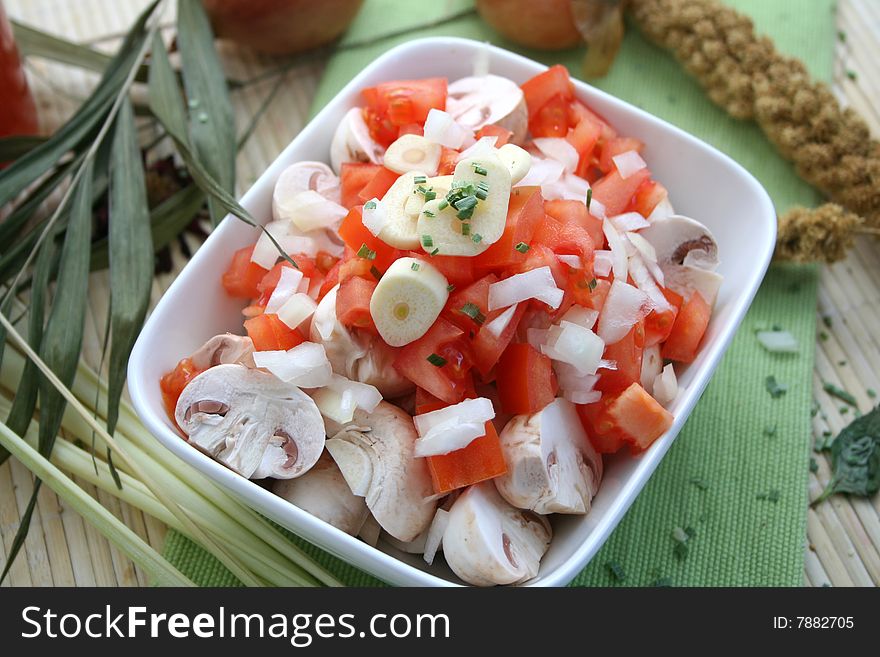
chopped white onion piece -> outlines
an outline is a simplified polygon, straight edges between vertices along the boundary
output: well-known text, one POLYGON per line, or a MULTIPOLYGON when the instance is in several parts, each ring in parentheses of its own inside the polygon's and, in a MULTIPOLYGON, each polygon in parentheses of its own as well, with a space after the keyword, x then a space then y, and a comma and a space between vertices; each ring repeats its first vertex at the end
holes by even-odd
POLYGON ((324 386, 330 383, 332 379, 332 369, 325 352, 323 345, 311 342, 304 342, 287 351, 256 351, 252 354, 257 367, 266 369, 282 381, 300 387, 310 388, 324 386))
POLYGON ((326 387, 343 395, 350 395, 355 405, 366 412, 369 413, 373 412, 382 400, 382 396, 376 387, 361 382, 350 380, 347 378, 333 373, 331 382, 326 387))
POLYGON ((336 228, 341 220, 348 214, 348 210, 339 204, 329 200, 314 190, 307 190, 297 193, 290 201, 289 214, 294 225, 301 230, 306 232, 321 228, 336 228))
POLYGON ((589 208, 589 213, 593 216, 599 219, 603 220, 607 218, 606 209, 605 205, 596 199, 591 197, 589 208))
POLYGON ((676 399, 679 390, 676 375, 672 364, 667 364, 659 375, 655 378, 653 386, 653 396, 662 406, 667 407, 676 399))
MULTIPOLYGON (((344 252, 344 245, 339 241, 331 237, 327 230, 315 230, 306 235, 296 228, 292 223, 285 221, 270 222, 265 227, 266 231, 276 240, 284 253, 289 254, 303 254, 309 257, 315 257, 319 251, 324 251, 336 257, 341 257, 344 252)), ((275 264, 280 256, 278 249, 265 232, 258 237, 251 256, 251 261, 266 269, 271 269, 275 264)))
POLYGON ((607 219, 603 221, 603 231, 607 239, 612 256, 612 270, 616 280, 626 281, 628 273, 628 256, 625 242, 611 222, 607 219))
POLYGON ((612 370, 613 371, 618 369, 618 365, 616 360, 604 359, 604 358, 600 360, 600 369, 612 370))
POLYGON ((652 244, 641 235, 635 232, 630 232, 625 235, 647 261, 657 262, 656 250, 652 244))
POLYGON ((607 250, 596 250, 594 253, 594 275, 601 277, 607 277, 612 270, 613 258, 611 251, 607 250))
POLYGON ((513 305, 519 302, 534 298, 540 300, 554 309, 558 308, 562 301, 564 292, 556 286, 549 266, 544 266, 515 275, 490 285, 488 299, 488 309, 491 311, 513 305))
POLYGON ((573 200, 585 202, 587 192, 590 187, 587 181, 573 174, 565 173, 558 179, 554 181, 549 181, 542 184, 542 195, 547 200, 573 200))
POLYGON ((369 413, 375 410, 382 398, 381 394, 374 386, 350 380, 334 373, 326 386, 309 392, 323 416, 340 424, 345 424, 352 421, 355 411, 359 408, 369 413))
POLYGON ((650 223, 654 223, 656 221, 665 219, 676 213, 667 196, 657 204, 647 219, 650 223))
POLYGON ((485 423, 495 418, 495 412, 490 399, 481 398, 471 399, 431 412, 417 415, 413 418, 419 437, 415 443, 415 456, 427 456, 445 454, 465 447, 476 438, 485 435, 485 423))
POLYGON ((661 312, 671 309, 671 305, 663 293, 658 286, 640 254, 636 253, 629 259, 629 272, 637 287, 647 295, 651 301, 653 308, 661 312))
POLYGON ((541 186, 551 183, 557 182, 563 174, 564 168, 560 162, 551 159, 541 158, 533 156, 531 162, 531 166, 527 174, 513 186, 515 187, 526 186, 541 186))
POLYGON ((638 171, 647 167, 646 163, 642 158, 637 151, 631 150, 612 157, 612 159, 622 179, 626 179, 638 171))
POLYGON ((414 456, 423 457, 443 455, 465 448, 474 440, 486 434, 485 424, 481 423, 463 422, 456 421, 438 429, 424 438, 417 439, 414 444, 414 456))
POLYGON ((556 361, 553 366, 560 389, 585 392, 593 390, 600 377, 598 374, 584 374, 579 369, 572 365, 562 361, 556 361))
POLYGON ((788 331, 757 331, 756 337, 763 347, 771 352, 778 353, 797 353, 800 349, 797 341, 793 334, 788 331))
POLYGON ((565 254, 561 255, 557 255, 557 260, 561 263, 565 265, 575 269, 579 269, 582 267, 582 263, 580 257, 575 255, 570 255, 565 254))
POLYGON ((650 226, 649 222, 640 214, 636 212, 628 212, 608 218, 614 225, 618 232, 625 232, 638 230, 650 226))
POLYGON ((443 508, 438 508, 427 533, 423 557, 426 562, 431 565, 437 553, 441 549, 442 543, 442 538, 449 523, 449 512, 443 508))
POLYGON ((303 278, 303 275, 301 271, 292 267, 282 267, 279 280, 268 301, 264 312, 268 314, 275 313, 296 293, 303 278))
POLYGON ((278 318, 291 329, 295 329, 312 316, 317 308, 316 302, 306 293, 298 292, 290 297, 277 311, 278 318))
POLYGON ((601 399, 602 393, 596 390, 586 391, 572 391, 567 390, 563 392, 563 397, 567 400, 575 404, 589 404, 597 402, 601 399))
POLYGON ((373 236, 378 236, 381 231, 387 223, 387 218, 384 206, 379 199, 373 198, 363 206, 362 215, 362 223, 373 236))
POLYGON ((486 330, 487 331, 496 338, 499 338, 504 331, 509 325, 517 309, 518 304, 514 304, 497 317, 484 325, 482 330, 486 330))
POLYGON ((272 242, 269 236, 270 234, 280 244, 282 240, 289 235, 289 222, 285 221, 270 222, 265 227, 265 232, 261 233, 254 247, 251 257, 251 261, 267 270, 272 268, 277 261, 280 255, 278 249, 272 242))
POLYGON ((605 346, 604 342, 588 328, 566 321, 561 321, 559 325, 552 326, 548 329, 547 342, 541 348, 542 352, 552 359, 568 363, 576 368, 583 374, 594 374, 599 366, 605 346))
POLYGON ((478 140, 459 154, 456 161, 461 161, 465 159, 495 156, 495 149, 494 147, 498 137, 492 136, 487 137, 483 137, 478 140))
POLYGON ((593 309, 575 304, 563 314, 560 320, 569 322, 583 327, 587 329, 592 330, 600 313, 593 309))
POLYGON ((542 138, 535 138, 533 142, 540 152, 545 156, 561 163, 567 172, 574 172, 578 165, 579 155, 574 146, 566 139, 559 137, 544 137, 542 138))
POLYGON ((621 340, 639 320, 646 316, 652 307, 652 303, 647 294, 641 290, 616 278, 612 284, 599 317, 598 328, 598 334, 606 344, 613 344, 621 340))
POLYGON ((451 115, 444 111, 432 108, 429 111, 424 127, 424 137, 429 140, 440 144, 449 148, 456 149, 461 148, 468 134, 465 128, 457 123, 451 115))
POLYGON ((549 331, 549 329, 535 328, 531 327, 527 329, 526 335, 528 343, 534 348, 539 351, 541 351, 543 345, 546 344, 549 331))

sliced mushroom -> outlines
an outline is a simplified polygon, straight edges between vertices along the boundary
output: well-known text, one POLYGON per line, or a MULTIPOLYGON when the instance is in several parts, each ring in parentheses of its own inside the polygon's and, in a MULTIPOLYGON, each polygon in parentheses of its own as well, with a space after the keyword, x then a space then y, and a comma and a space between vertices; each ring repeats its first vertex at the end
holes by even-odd
POLYGON ((641 230, 639 234, 647 240, 655 250, 658 264, 663 272, 665 286, 688 299, 697 290, 710 305, 714 304, 723 277, 714 271, 719 264, 717 244, 715 238, 705 225, 691 218, 676 213, 652 222, 650 226, 641 230))
POLYGON ((382 529, 373 516, 368 514, 367 518, 363 525, 358 533, 358 537, 362 539, 367 544, 375 548, 382 532, 382 529))
POLYGON ((361 332, 356 334, 350 331, 338 321, 336 313, 336 297, 339 286, 335 286, 323 297, 313 315, 310 330, 310 340, 323 345, 334 372, 349 379, 372 385, 378 389, 384 398, 393 398, 407 394, 414 390, 414 384, 396 371, 392 366, 395 355, 395 350, 373 335, 361 332))
POLYGON ((339 178, 328 165, 322 162, 312 161, 302 161, 289 166, 280 174, 273 191, 273 215, 276 220, 289 220, 289 214, 285 209, 296 195, 304 191, 314 191, 328 200, 336 203, 340 202, 341 187, 339 178))
POLYGON ((342 163, 349 162, 370 162, 376 164, 381 164, 384 151, 383 147, 372 139, 367 126, 364 120, 361 108, 356 107, 349 110, 345 115, 337 128, 330 146, 330 159, 333 170, 338 174, 341 170, 342 163))
POLYGON ((488 586, 521 583, 537 575, 541 559, 550 544, 552 533, 548 520, 532 512, 514 508, 501 497, 492 482, 484 482, 468 488, 452 506, 442 541, 444 556, 449 567, 464 581, 477 586, 488 586))
POLYGON ((512 81, 504 77, 489 74, 484 76, 471 76, 463 78, 449 84, 446 111, 459 123, 470 128, 475 132, 486 125, 496 125, 512 132, 511 143, 522 144, 525 140, 528 129, 528 114, 522 90, 512 81))
POLYGON ((237 364, 220 364, 198 375, 184 389, 176 406, 175 419, 193 445, 245 477, 265 476, 269 473, 276 478, 292 478, 302 475, 314 465, 322 452, 325 438, 324 424, 316 405, 307 395, 294 386, 283 383, 272 375, 237 364))
POLYGON ((238 363, 251 367, 255 367, 253 360, 254 345, 249 337, 227 333, 212 337, 189 357, 198 370, 205 370, 220 364, 238 363))
POLYGON ((409 542, 427 528, 433 518, 436 502, 425 500, 433 493, 430 475, 425 460, 414 457, 414 443, 417 436, 411 417, 396 407, 386 402, 381 402, 373 412, 368 414, 360 410, 355 413, 355 426, 348 427, 326 442, 327 449, 336 462, 354 494, 365 496, 367 505, 375 519, 384 530, 400 541, 409 542))
POLYGON ((408 542, 401 541, 386 533, 384 533, 382 537, 389 545, 407 554, 424 554, 426 543, 428 533, 430 529, 430 522, 429 526, 412 540, 408 542))
POLYGON ((353 495, 336 463, 328 453, 324 452, 314 466, 302 476, 294 479, 274 481, 271 491, 298 507, 351 535, 357 535, 369 514, 364 498, 353 495))
POLYGON ((583 429, 573 404, 565 399, 557 398, 538 413, 515 416, 500 434, 501 445, 508 468, 507 473, 493 479, 498 490, 506 501, 516 507, 531 510, 541 514, 557 513, 582 514, 589 512, 592 498, 598 489, 602 474, 602 461, 591 445, 583 429))

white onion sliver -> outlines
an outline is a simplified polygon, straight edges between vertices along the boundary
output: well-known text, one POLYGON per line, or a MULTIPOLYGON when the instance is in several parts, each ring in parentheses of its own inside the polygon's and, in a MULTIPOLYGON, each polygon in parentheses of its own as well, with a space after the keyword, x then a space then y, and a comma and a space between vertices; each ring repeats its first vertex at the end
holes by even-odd
POLYGON ((495 412, 491 400, 481 397, 473 399, 468 399, 456 404, 431 412, 417 415, 413 418, 416 429, 420 437, 425 438, 438 427, 443 426, 450 422, 475 423, 484 423, 495 417, 495 412))
POLYGON ((456 161, 461 161, 468 158, 474 158, 495 156, 495 145, 498 137, 492 136, 487 137, 483 137, 478 140, 459 154, 456 161))
POLYGON ((647 218, 650 223, 654 223, 656 221, 665 219, 676 213, 668 197, 666 197, 658 203, 647 218))
POLYGON ((528 186, 542 186, 551 183, 557 182, 562 176, 564 172, 564 167, 559 161, 532 156, 531 166, 527 174, 519 181, 513 187, 528 186))
POLYGON ((421 457, 443 455, 466 447, 474 440, 486 434, 485 423, 463 422, 452 420, 436 429, 424 437, 416 440, 414 444, 414 456, 421 457))
POLYGON ((599 312, 593 309, 575 304, 561 316, 560 321, 564 321, 579 325, 589 330, 592 330, 599 316, 599 312))
POLYGON ((499 338, 504 331, 509 325, 516 311, 518 304, 514 304, 497 317, 483 326, 483 330, 487 331, 496 338, 499 338))
POLYGON ((563 320, 559 325, 552 326, 548 331, 547 342, 542 348, 542 352, 553 360, 558 360, 569 364, 576 368, 581 374, 594 374, 599 366, 605 346, 604 342, 588 328, 563 320))
POLYGON ((650 226, 649 222, 640 214, 636 212, 627 212, 625 213, 608 218, 619 232, 625 232, 638 230, 650 226))
POLYGON ((600 401, 602 394, 600 391, 593 390, 589 391, 583 391, 567 390, 563 392, 563 397, 567 400, 575 404, 590 404, 600 401))
POLYGON ((377 388, 369 384, 350 380, 345 377, 333 373, 332 379, 327 387, 343 396, 348 396, 354 405, 368 413, 373 412, 378 405, 382 401, 382 397, 377 388))
POLYGON ((323 417, 343 425, 352 421, 354 416, 355 406, 351 402, 351 396, 346 397, 328 387, 323 387, 311 391, 310 394, 323 417))
POLYGON ((652 244, 641 235, 635 232, 629 232, 626 236, 647 261, 657 262, 656 250, 652 244))
POLYGON ((797 341, 793 334, 788 331, 757 331, 756 338, 767 351, 775 353, 797 353, 800 349, 797 341))
POLYGON ((606 299, 598 323, 598 334, 606 344, 613 344, 621 340, 637 322, 645 316, 653 305, 645 292, 618 279, 614 279, 606 299))
POLYGON ((527 340, 530 345, 537 350, 541 351, 543 345, 545 345, 548 337, 549 329, 533 328, 527 328, 527 340))
POLYGON ((387 222, 387 218, 384 206, 379 199, 373 198, 363 206, 362 215, 362 222, 371 234, 377 237, 387 222))
POLYGON ((296 293, 303 278, 303 275, 301 271, 292 267, 281 267, 281 272, 278 283, 272 293, 265 308, 265 313, 269 314, 275 313, 296 293))
POLYGON ((593 390, 600 377, 598 374, 584 374, 575 367, 559 360, 552 365, 556 374, 560 389, 566 390, 589 391, 593 390))
POLYGON ((653 308, 661 312, 671 309, 671 305, 663 293, 658 286, 640 254, 636 253, 630 258, 629 265, 629 272, 633 280, 638 288, 647 294, 653 306, 653 308))
POLYGON ((251 261, 267 270, 271 269, 277 261, 279 256, 278 248, 273 243, 269 236, 270 234, 276 241, 280 241, 289 235, 289 222, 285 221, 276 221, 265 225, 265 232, 261 233, 254 247, 251 257, 251 261))
POLYGON ((287 326, 292 329, 295 329, 312 316, 317 308, 316 302, 307 294, 302 292, 298 292, 290 297, 277 311, 278 318, 287 326))
POLYGON ((604 359, 604 358, 600 360, 599 368, 614 371, 618 370, 618 364, 616 360, 604 359))
POLYGON ((605 250, 596 250, 594 253, 594 275, 601 277, 606 277, 612 272, 613 258, 611 251, 605 250))
POLYGON ((580 257, 575 255, 570 255, 564 254, 562 255, 557 255, 557 260, 561 263, 575 269, 578 269, 582 267, 582 263, 580 257))
POLYGON ((603 220, 607 218, 606 209, 605 205, 596 199, 591 197, 589 208, 589 213, 593 216, 599 219, 603 220))
POLYGON ((678 394, 678 384, 676 375, 672 364, 667 364, 659 375, 655 378, 653 386, 653 396, 662 406, 667 407, 675 400, 678 394))
POLYGON ((637 151, 631 150, 612 157, 612 159, 622 179, 626 179, 638 171, 647 167, 646 163, 642 158, 637 151))
POLYGON ((535 138, 533 142, 540 152, 547 157, 555 160, 563 164, 564 169, 569 172, 574 172, 578 165, 579 155, 577 151, 571 143, 566 139, 559 137, 545 137, 541 138, 535 138))
POLYGON ((312 190, 306 190, 297 194, 291 199, 289 211, 292 223, 301 230, 306 232, 321 228, 335 228, 340 221, 348 214, 348 210, 339 204, 329 200, 312 190))
POLYGON ((626 244, 616 229, 608 219, 603 221, 603 231, 607 239, 612 256, 612 270, 616 280, 626 281, 628 273, 628 256, 626 250, 626 244))
POLYGON ((301 387, 307 388, 324 386, 330 383, 332 379, 332 369, 328 360, 323 346, 312 342, 304 342, 287 351, 255 351, 253 355, 254 361, 257 367, 266 369, 282 381, 301 387))
POLYGON ((456 149, 461 148, 467 136, 467 132, 462 126, 458 124, 450 114, 444 111, 432 108, 429 111, 424 127, 424 137, 429 140, 440 144, 449 148, 456 149))
POLYGON ((427 533, 423 557, 426 562, 431 565, 437 553, 440 549, 442 545, 442 538, 449 523, 449 512, 443 508, 438 508, 427 533))
POLYGON ((585 202, 587 192, 589 189, 589 183, 585 180, 579 177, 569 173, 564 173, 560 178, 542 183, 542 194, 545 200, 573 200, 585 202))
POLYGON ((554 309, 558 308, 562 301, 564 292, 556 286, 549 266, 544 266, 515 275, 490 285, 488 299, 488 309, 491 311, 513 305, 519 302, 534 298, 540 300, 554 309))

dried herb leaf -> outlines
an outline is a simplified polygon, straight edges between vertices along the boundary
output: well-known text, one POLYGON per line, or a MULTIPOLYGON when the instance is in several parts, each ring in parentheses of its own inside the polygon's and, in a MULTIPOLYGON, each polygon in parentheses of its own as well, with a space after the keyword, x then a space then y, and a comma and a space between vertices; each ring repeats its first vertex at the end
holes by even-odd
POLYGON ((865 497, 875 494, 880 488, 880 405, 868 413, 856 419, 841 431, 831 446, 833 475, 825 490, 812 504, 816 505, 836 493, 847 493, 865 497))

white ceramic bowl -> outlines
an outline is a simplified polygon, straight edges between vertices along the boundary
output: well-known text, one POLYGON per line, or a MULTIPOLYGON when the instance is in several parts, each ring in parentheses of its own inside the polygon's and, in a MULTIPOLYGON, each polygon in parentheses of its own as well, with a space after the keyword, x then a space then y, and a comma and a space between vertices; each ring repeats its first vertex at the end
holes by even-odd
MULTIPOLYGON (((758 181, 732 159, 685 132, 637 108, 579 81, 574 82, 577 96, 608 119, 620 133, 640 139, 646 144, 644 155, 656 178, 666 186, 676 210, 704 222, 716 236, 722 263, 718 271, 726 277, 698 359, 680 372, 681 393, 673 405, 674 425, 647 452, 634 459, 624 454, 606 460, 605 477, 588 516, 554 516, 552 545, 541 563, 540 573, 526 586, 559 586, 571 581, 604 543, 654 471, 694 407, 745 314, 767 269, 775 241, 776 217, 771 200, 758 181)), ((165 413, 158 384, 161 375, 213 335, 227 331, 241 332, 241 302, 226 296, 219 280, 234 251, 257 240, 258 231, 229 216, 212 234, 156 306, 133 349, 128 372, 128 387, 140 418, 165 447, 255 509, 331 553, 391 584, 437 586, 462 584, 439 558, 431 568, 417 555, 406 555, 385 544, 375 549, 308 514, 192 448, 176 434, 165 413)), ((475 58, 487 46, 472 40, 440 37, 416 40, 396 47, 369 64, 303 129, 240 201, 259 220, 270 221, 273 185, 284 167, 301 160, 328 161, 330 140, 345 111, 360 103, 360 89, 388 80, 444 76, 451 80, 470 75, 475 58)), ((499 48, 489 47, 490 71, 521 83, 547 67, 499 48)))

